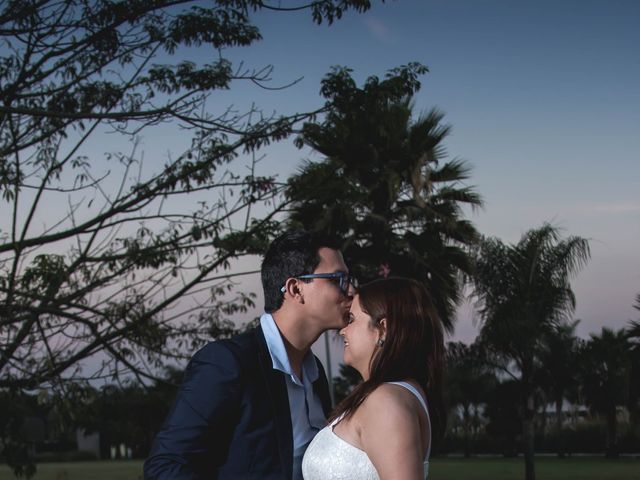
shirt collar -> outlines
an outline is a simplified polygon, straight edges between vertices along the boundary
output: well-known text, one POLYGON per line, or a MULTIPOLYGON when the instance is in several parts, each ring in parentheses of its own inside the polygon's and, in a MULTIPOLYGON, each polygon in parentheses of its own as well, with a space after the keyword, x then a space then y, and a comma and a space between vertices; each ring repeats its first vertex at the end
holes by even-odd
MULTIPOLYGON (((260 324, 272 362, 273 368, 289 375, 294 382, 300 384, 299 380, 293 371, 286 350, 281 334, 271 314, 265 312, 260 319, 260 324)), ((305 357, 302 366, 304 379, 312 383, 318 379, 319 375, 318 367, 311 351, 309 351, 305 357)))

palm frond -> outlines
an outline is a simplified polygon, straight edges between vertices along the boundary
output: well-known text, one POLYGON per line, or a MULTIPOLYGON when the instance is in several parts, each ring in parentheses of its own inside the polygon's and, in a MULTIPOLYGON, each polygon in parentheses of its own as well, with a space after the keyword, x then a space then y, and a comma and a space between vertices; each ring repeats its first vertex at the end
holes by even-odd
POLYGON ((454 159, 444 163, 438 168, 432 169, 430 172, 430 180, 435 183, 440 182, 457 182, 471 178, 472 167, 466 161, 459 159, 454 159))

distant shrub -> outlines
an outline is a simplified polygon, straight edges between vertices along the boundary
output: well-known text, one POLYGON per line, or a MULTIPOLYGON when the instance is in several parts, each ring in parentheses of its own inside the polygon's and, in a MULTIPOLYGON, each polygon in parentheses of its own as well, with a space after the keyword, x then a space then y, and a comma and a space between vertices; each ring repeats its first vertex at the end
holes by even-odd
MULTIPOLYGON (((543 453, 552 454, 558 452, 558 445, 564 445, 564 451, 567 455, 576 454, 585 454, 604 455, 606 430, 604 422, 599 420, 594 420, 581 423, 574 428, 567 428, 563 430, 560 437, 555 431, 536 434, 535 441, 536 453, 543 453)), ((469 441, 469 450, 472 455, 490 454, 512 456, 522 452, 521 438, 518 434, 516 442, 509 442, 504 439, 497 438, 485 432, 471 437, 469 441)), ((619 454, 635 454, 640 453, 640 432, 633 430, 629 424, 620 424, 618 430, 618 440, 619 454)), ((463 454, 465 445, 464 438, 460 435, 448 433, 433 453, 438 454, 463 454)))
POLYGON ((44 452, 36 454, 35 459, 37 463, 46 462, 63 462, 88 461, 97 460, 98 458, 94 452, 86 451, 66 451, 62 452, 44 452))

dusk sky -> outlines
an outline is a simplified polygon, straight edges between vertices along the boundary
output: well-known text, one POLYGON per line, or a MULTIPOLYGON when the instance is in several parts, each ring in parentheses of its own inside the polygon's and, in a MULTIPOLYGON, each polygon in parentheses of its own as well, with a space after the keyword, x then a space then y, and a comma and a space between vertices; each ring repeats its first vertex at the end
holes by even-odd
MULTIPOLYGON (((284 91, 261 91, 249 85, 234 86, 229 92, 215 96, 214 108, 225 108, 231 102, 240 110, 254 102, 266 110, 284 113, 312 110, 323 103, 319 93, 320 80, 333 65, 349 65, 358 81, 411 61, 419 61, 430 68, 414 104, 417 112, 438 106, 454 129, 446 142, 450 157, 464 158, 474 167, 471 181, 486 201, 483 210, 469 214, 481 233, 515 243, 525 231, 549 221, 563 228, 566 235, 579 235, 591 239, 592 259, 574 282, 577 302, 578 333, 584 337, 605 325, 619 327, 640 316, 632 307, 640 288, 640 75, 640 3, 635 1, 566 1, 450 0, 444 1, 403 0, 378 4, 364 15, 350 13, 330 27, 313 25, 307 13, 262 12, 255 17, 265 39, 253 46, 227 52, 235 62, 242 61, 248 66, 274 65, 271 86, 283 85, 303 76, 300 82, 284 91)), ((298 168, 304 158, 318 159, 309 151, 295 149, 289 140, 270 148, 260 166, 264 175, 277 172, 281 181, 298 168)), ((461 307, 454 338, 470 342, 476 334, 469 305, 461 307)), ((257 278, 245 280, 248 288, 261 296, 257 278)), ((157 143, 151 135, 145 141, 147 151, 157 143)), ((204 52, 199 50, 193 60, 205 61, 204 52)), ((161 148, 168 149, 165 132, 161 148)))
MULTIPOLYGON (((466 159, 473 167, 472 183, 485 199, 485 209, 469 215, 482 233, 515 243, 525 231, 549 221, 563 228, 565 235, 578 235, 591 239, 592 259, 574 282, 578 306, 574 317, 582 320, 577 332, 584 337, 604 326, 621 327, 640 314, 631 307, 640 290, 640 75, 640 3, 635 1, 544 1, 470 0, 377 2, 365 15, 350 14, 330 27, 313 25, 304 14, 262 13, 258 19, 265 40, 251 49, 234 51, 234 57, 255 65, 274 63, 273 85, 283 84, 302 76, 302 82, 282 92, 266 92, 263 97, 251 96, 263 106, 283 112, 300 111, 319 105, 319 81, 332 65, 349 65, 359 80, 413 60, 430 67, 416 100, 416 111, 439 107, 454 130, 446 143, 450 156, 466 159)), ((295 150, 288 142, 272 149, 262 165, 265 174, 278 171, 282 180, 306 158, 315 158, 309 152, 295 150)), ((476 335, 469 306, 460 309, 454 338, 469 341, 476 335)), ((236 97, 236 105, 242 105, 243 99, 236 97)))
MULTIPOLYGON (((275 67, 272 84, 276 86, 304 77, 298 84, 281 92, 256 92, 254 88, 238 88, 221 97, 242 108, 254 100, 263 107, 283 113, 310 110, 320 105, 319 81, 332 65, 348 65, 360 82, 370 75, 383 75, 387 69, 416 60, 430 68, 414 104, 418 112, 435 106, 444 111, 453 131, 446 143, 450 157, 467 159, 474 168, 471 180, 486 201, 483 210, 469 214, 481 233, 515 243, 525 231, 548 221, 564 229, 564 235, 580 235, 591 240, 592 260, 573 282, 577 300, 575 318, 581 320, 577 333, 584 337, 606 326, 619 328, 640 315, 632 306, 640 287, 640 85, 640 1, 607 1, 409 0, 378 4, 363 16, 351 13, 330 27, 314 25, 306 14, 261 12, 256 18, 265 39, 257 45, 232 52, 232 58, 257 67, 271 62, 275 67)), ((265 175, 278 171, 282 181, 307 158, 319 158, 286 142, 270 149, 261 167, 265 175)), ((470 304, 460 309, 453 339, 472 341, 476 333, 470 304)), ((258 277, 245 281, 248 287, 259 293, 258 277)))
MULTIPOLYGON (((415 100, 416 113, 437 106, 454 129, 445 143, 450 157, 465 159, 474 167, 470 182, 485 199, 484 209, 468 215, 481 233, 515 243, 525 231, 549 221, 564 229, 564 235, 580 235, 591 240, 592 260, 573 282, 577 300, 578 332, 583 338, 605 326, 619 328, 640 315, 632 306, 640 288, 640 32, 640 2, 636 0, 535 0, 403 0, 381 3, 373 0, 374 8, 362 15, 351 12, 333 25, 314 25, 308 12, 261 12, 254 17, 265 39, 250 47, 225 52, 233 61, 257 68, 270 64, 274 65, 273 88, 303 77, 297 84, 283 91, 265 91, 249 85, 234 85, 230 91, 214 95, 208 107, 221 110, 233 103, 240 110, 254 102, 268 112, 291 113, 312 110, 324 103, 319 94, 320 81, 333 65, 349 66, 360 83, 370 75, 383 76, 386 70, 415 60, 426 65, 431 71, 422 78, 422 88, 415 100)), ((289 140, 268 149, 259 172, 268 176, 275 172, 283 182, 306 158, 317 159, 309 151, 296 149, 289 140)), ((146 162, 161 165, 169 152, 178 153, 189 137, 173 126, 142 134, 146 162)), ((453 338, 471 342, 477 333, 469 304, 460 309, 453 338)), ((258 307, 263 306, 258 275, 245 278, 243 287, 258 293, 258 307)), ((193 50, 193 59, 201 63, 215 60, 218 52, 193 50)), ((112 137, 113 144, 93 144, 96 154, 113 148, 118 140, 112 137)))

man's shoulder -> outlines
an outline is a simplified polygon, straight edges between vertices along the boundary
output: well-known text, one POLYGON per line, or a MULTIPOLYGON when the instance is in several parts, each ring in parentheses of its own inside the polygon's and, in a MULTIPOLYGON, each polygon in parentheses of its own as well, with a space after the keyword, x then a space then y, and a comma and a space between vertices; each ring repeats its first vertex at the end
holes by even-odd
POLYGON ((256 348, 260 345, 260 342, 264 343, 264 337, 259 326, 228 338, 219 340, 224 345, 228 348, 234 349, 237 353, 250 352, 250 351, 255 352, 256 348))
POLYGON ((241 333, 228 338, 215 340, 208 343, 197 352, 193 357, 206 357, 223 355, 234 357, 237 362, 242 363, 247 359, 255 357, 259 350, 261 338, 259 327, 241 333))

